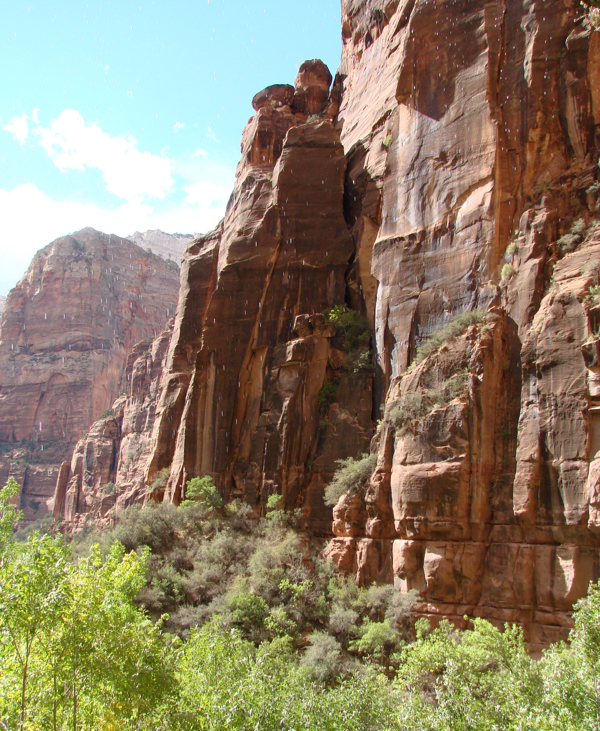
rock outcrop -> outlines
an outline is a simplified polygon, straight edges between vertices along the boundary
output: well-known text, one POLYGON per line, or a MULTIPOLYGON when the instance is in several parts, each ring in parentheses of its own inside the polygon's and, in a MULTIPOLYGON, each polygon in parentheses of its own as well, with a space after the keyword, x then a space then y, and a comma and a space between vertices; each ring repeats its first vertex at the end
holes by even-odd
MULTIPOLYGON (((597 220, 600 101, 600 38, 576 3, 554 1, 516 5, 498 1, 342 0, 344 55, 335 81, 319 60, 302 64, 295 85, 271 85, 252 99, 256 113, 244 131, 236 184, 223 221, 214 231, 193 241, 184 255, 179 303, 159 388, 152 386, 152 442, 144 442, 144 484, 153 487, 154 499, 182 500, 189 477, 211 474, 227 498, 242 498, 261 511, 271 493, 282 493, 286 509, 301 509, 306 528, 317 535, 332 536, 326 553, 361 582, 394 582, 399 591, 419 590, 421 614, 463 623, 466 616, 521 623, 534 649, 567 636, 572 605, 600 574, 600 233, 597 220), (331 513, 322 497, 339 459, 368 452, 369 445, 378 463, 366 487, 352 484, 331 513), (349 305, 369 322, 374 368, 325 314, 337 305, 349 305)), ((109 471, 83 477, 84 444, 61 488, 70 516, 82 510, 81 496, 113 474, 125 502, 134 488, 109 471)), ((93 428, 97 438, 116 444, 106 423, 93 428)))
POLYGON ((22 486, 22 505, 27 520, 43 515, 54 491, 60 464, 70 459, 74 445, 99 415, 111 405, 121 387, 128 354, 134 345, 159 333, 176 307, 179 279, 179 267, 146 252, 127 240, 85 229, 77 233, 57 240, 37 253, 24 277, 9 294, 3 314, 0 335, 0 423, 1 479, 13 473, 22 486))
POLYGON ((155 340, 138 342, 128 357, 124 375, 125 393, 114 401, 112 406, 77 443, 70 463, 63 463, 58 476, 53 507, 55 519, 69 521, 73 528, 90 517, 103 519, 109 512, 112 518, 131 503, 143 501, 150 492, 145 483, 145 474, 153 446, 152 434, 160 380, 173 330, 173 319, 166 328, 155 340))
POLYGON ((159 256, 166 260, 176 262, 179 266, 183 253, 186 248, 193 240, 196 235, 186 234, 169 234, 159 230, 149 230, 142 233, 137 231, 126 238, 134 243, 138 246, 159 256))
POLYGON ((375 407, 385 414, 413 416, 401 429, 385 418, 378 436, 378 465, 358 510, 347 520, 347 498, 336 505, 332 555, 366 581, 394 581, 400 590, 418 588, 424 600, 419 610, 431 616, 483 616, 497 622, 516 621, 524 625, 533 647, 566 637, 571 605, 599 575, 598 538, 593 521, 595 493, 594 380, 586 369, 581 347, 593 329, 583 304, 599 260, 595 244, 566 256, 557 241, 580 216, 579 229, 595 218, 599 41, 577 6, 558 2, 520 6, 498 2, 408 3, 348 2, 343 2, 343 91, 338 123, 348 159, 346 210, 356 248, 354 290, 374 315, 377 374, 375 407), (407 372, 420 346, 463 311, 491 308, 490 319, 407 372), (450 376, 464 370, 464 392, 445 403, 440 397, 450 376), (422 403, 416 410, 408 395, 422 403))

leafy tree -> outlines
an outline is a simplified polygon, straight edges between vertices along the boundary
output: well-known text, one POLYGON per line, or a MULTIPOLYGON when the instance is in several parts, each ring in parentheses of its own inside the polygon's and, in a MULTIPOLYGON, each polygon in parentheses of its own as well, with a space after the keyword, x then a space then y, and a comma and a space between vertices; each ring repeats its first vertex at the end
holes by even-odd
POLYGON ((188 481, 186 485, 186 499, 183 504, 196 501, 208 508, 213 510, 222 508, 224 503, 223 499, 209 474, 203 477, 195 477, 188 481))

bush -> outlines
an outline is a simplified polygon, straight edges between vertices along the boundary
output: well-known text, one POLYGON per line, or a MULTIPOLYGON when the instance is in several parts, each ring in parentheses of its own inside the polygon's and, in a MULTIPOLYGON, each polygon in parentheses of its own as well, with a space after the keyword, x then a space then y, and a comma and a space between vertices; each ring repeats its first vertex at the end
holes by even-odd
POLYGON ((370 477, 377 463, 377 454, 363 454, 360 459, 355 459, 351 457, 341 460, 337 460, 340 467, 335 473, 332 480, 325 489, 324 501, 326 505, 335 506, 343 494, 355 492, 362 489, 370 477))
POLYGON ((512 263, 507 263, 503 265, 501 272, 501 281, 508 281, 514 276, 516 272, 515 268, 512 263))
POLYGON ((196 501, 210 510, 223 508, 224 502, 222 497, 210 476, 207 475, 203 477, 195 477, 188 481, 186 485, 185 499, 183 504, 196 501))
POLYGON ((99 419, 103 419, 114 416, 114 410, 111 408, 109 408, 105 410, 100 414, 99 419))
POLYGON ((399 435, 403 435, 410 425, 426 416, 434 409, 448 404, 463 393, 467 383, 468 371, 461 370, 446 381, 440 389, 424 389, 402 395, 386 415, 386 420, 390 422, 399 435))
POLYGON ((343 662, 342 649, 340 643, 333 637, 324 632, 314 632, 307 638, 310 645, 300 661, 301 666, 308 668, 313 678, 322 684, 330 683, 339 675, 344 663, 343 662))
POLYGON ((435 352, 445 343, 462 334, 469 326, 483 322, 487 315, 485 311, 476 309, 456 315, 450 322, 441 329, 431 334, 427 340, 417 348, 415 362, 419 363, 435 352))
POLYGON ((569 232, 558 239, 557 244, 560 251, 564 254, 574 251, 585 238, 586 228, 586 224, 583 218, 579 218, 573 223, 569 232))
POLYGON ((350 352, 368 346, 370 336, 367 320, 356 311, 341 305, 337 305, 326 313, 327 320, 336 326, 337 336, 341 338, 345 352, 350 352))
POLYGON ((320 390, 317 396, 317 402, 320 407, 328 408, 331 403, 335 400, 337 393, 338 384, 333 381, 327 381, 320 390))

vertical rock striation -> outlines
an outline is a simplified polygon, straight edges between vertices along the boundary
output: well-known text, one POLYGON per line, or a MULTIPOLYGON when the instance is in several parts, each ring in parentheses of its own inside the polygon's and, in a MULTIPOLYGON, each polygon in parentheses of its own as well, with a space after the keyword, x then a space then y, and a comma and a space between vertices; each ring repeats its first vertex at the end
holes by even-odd
POLYGON ((183 258, 180 296, 168 350, 165 337, 145 365, 151 397, 135 412, 143 416, 143 459, 131 478, 123 476, 123 422, 97 424, 93 432, 117 458, 112 472, 90 457, 93 442, 82 443, 57 492, 71 517, 90 510, 102 482, 114 474, 123 502, 153 485, 155 499, 182 500, 188 478, 211 473, 228 499, 240 497, 262 511, 270 493, 282 493, 286 509, 301 508, 306 529, 332 538, 326 553, 361 582, 393 582, 399 591, 419 590, 422 615, 464 622, 463 616, 522 623, 534 649, 567 636, 572 605, 600 574, 600 240, 597 130, 600 123, 600 38, 576 3, 553 0, 521 4, 475 0, 342 0, 343 61, 335 81, 319 60, 302 64, 294 87, 278 83, 253 97, 255 114, 245 129, 235 187, 222 223, 190 245, 183 258), (375 369, 360 361, 323 312, 345 303, 367 316, 371 330, 375 369), (367 452, 370 447, 378 463, 366 487, 351 486, 331 512, 322 501, 338 459, 367 452), (157 364, 164 363, 158 387, 157 364))
POLYGON ((534 647, 566 636, 571 605, 599 575, 599 543, 595 525, 596 443, 594 406, 597 378, 586 365, 582 349, 595 324, 586 304, 600 264, 594 229, 597 166, 598 38, 576 4, 557 2, 518 4, 472 0, 389 2, 343 2, 342 100, 337 123, 348 159, 345 203, 357 254, 350 284, 374 315, 377 367, 374 405, 385 417, 377 435, 378 465, 358 511, 347 495, 334 509, 335 538, 328 552, 365 581, 393 580, 401 591, 417 587, 424 599, 419 611, 460 621, 463 615, 522 622, 534 647), (475 324, 408 370, 423 344, 464 311, 489 310, 487 322, 475 324), (556 243, 578 217, 589 235, 576 254, 556 243))
POLYGON ((366 447, 371 435, 371 377, 356 373, 354 393, 348 385, 345 405, 338 400, 328 421, 317 396, 327 380, 349 380, 349 373, 342 378, 344 355, 332 343, 333 330, 321 313, 345 300, 345 273, 353 247, 342 211, 346 162, 339 136, 328 114, 330 73, 321 61, 309 61, 301 66, 295 87, 276 84, 253 97, 256 113, 244 131, 235 187, 221 225, 189 247, 182 263, 182 288, 155 426, 155 451, 148 477, 170 466, 167 496, 179 503, 186 481, 193 475, 212 474, 228 497, 240 496, 255 505, 264 504, 271 492, 282 492, 286 508, 301 508, 315 531, 329 533, 330 512, 322 503, 323 486, 335 467, 334 460, 366 447), (336 419, 349 435, 325 458, 324 447, 336 419))

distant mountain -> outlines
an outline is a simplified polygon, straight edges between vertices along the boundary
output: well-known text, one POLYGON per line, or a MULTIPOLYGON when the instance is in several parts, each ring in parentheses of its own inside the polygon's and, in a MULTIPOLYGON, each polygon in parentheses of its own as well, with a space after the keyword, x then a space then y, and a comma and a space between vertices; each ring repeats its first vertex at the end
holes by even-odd
POLYGON ((132 348, 141 341, 150 342, 163 328, 176 309, 179 285, 179 269, 176 263, 148 252, 126 239, 87 228, 58 239, 36 253, 26 273, 7 297, 0 334, 0 484, 4 484, 11 473, 22 487, 21 504, 27 520, 32 520, 46 513, 48 500, 53 496, 59 470, 63 462, 70 463, 73 447, 94 421, 108 408, 127 383, 126 364, 132 348))
POLYGON ((178 233, 170 234, 164 232, 160 230, 150 230, 142 233, 138 231, 126 238, 142 248, 147 249, 167 260, 171 260, 179 264, 183 253, 191 241, 195 238, 196 234, 182 234, 178 233))

